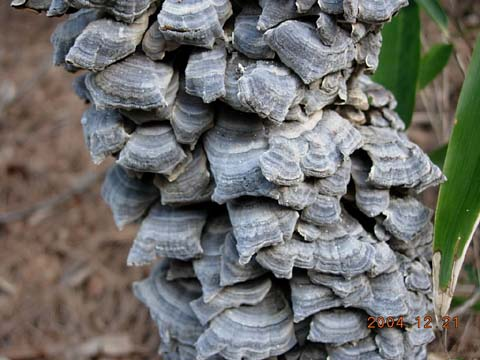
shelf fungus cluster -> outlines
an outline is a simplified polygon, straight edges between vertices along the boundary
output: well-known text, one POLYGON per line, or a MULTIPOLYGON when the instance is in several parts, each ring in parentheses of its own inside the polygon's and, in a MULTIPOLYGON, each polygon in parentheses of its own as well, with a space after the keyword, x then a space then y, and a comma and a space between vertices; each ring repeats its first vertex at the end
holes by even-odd
POLYGON ((89 106, 82 118, 85 142, 95 164, 113 157, 115 163, 107 174, 101 191, 119 228, 138 222, 139 230, 127 259, 128 265, 153 265, 150 277, 133 285, 134 294, 147 306, 160 331, 160 351, 166 360, 234 359, 426 359, 426 346, 434 337, 430 329, 417 329, 415 317, 424 315, 431 310, 430 268, 433 213, 416 199, 418 193, 445 180, 442 174, 417 145, 407 140, 393 94, 367 77, 378 67, 382 25, 407 4, 407 0, 58 0, 13 0, 12 5, 44 11, 50 16, 68 16, 53 34, 54 63, 79 74, 73 85, 76 92, 89 106), (396 327, 377 322, 373 329, 368 327, 368 317, 396 319, 396 327))

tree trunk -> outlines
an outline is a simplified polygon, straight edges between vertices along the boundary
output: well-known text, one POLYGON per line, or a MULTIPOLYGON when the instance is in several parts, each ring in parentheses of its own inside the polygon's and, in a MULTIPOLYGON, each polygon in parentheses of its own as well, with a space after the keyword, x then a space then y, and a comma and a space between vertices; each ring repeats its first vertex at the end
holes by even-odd
POLYGON ((296 0, 229 1, 225 0, 60 0, 46 1, 14 0, 12 6, 33 8, 53 16, 71 13, 53 34, 54 62, 70 71, 90 70, 76 79, 73 86, 79 96, 91 105, 82 118, 86 144, 95 164, 113 155, 117 160, 107 175, 101 192, 119 228, 136 221, 141 224, 127 260, 129 265, 154 264, 150 277, 133 285, 136 296, 148 307, 159 328, 163 359, 381 359, 426 359, 426 346, 434 337, 432 329, 424 329, 424 317, 431 309, 430 263, 432 234, 431 211, 416 200, 416 194, 444 179, 440 171, 419 148, 405 137, 403 123, 394 110, 396 102, 391 93, 368 78, 378 65, 382 27, 408 0, 296 0))

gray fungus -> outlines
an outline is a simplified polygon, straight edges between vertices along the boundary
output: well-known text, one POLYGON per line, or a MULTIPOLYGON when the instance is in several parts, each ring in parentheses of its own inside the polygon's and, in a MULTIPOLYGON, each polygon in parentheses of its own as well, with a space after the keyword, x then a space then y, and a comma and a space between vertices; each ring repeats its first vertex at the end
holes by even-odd
POLYGON ((12 0, 12 6, 46 12, 49 17, 68 14, 52 35, 53 63, 79 75, 72 84, 77 95, 89 105, 81 119, 86 147, 96 165, 113 156, 114 164, 107 173, 101 191, 119 229, 136 222, 138 231, 127 259, 129 265, 153 265, 149 277, 133 284, 133 293, 145 304, 159 329, 161 358, 168 360, 267 359, 271 360, 426 359, 426 345, 434 339, 433 331, 417 328, 415 317, 431 312, 431 272, 432 212, 417 199, 417 194, 446 180, 424 152, 405 135, 405 125, 395 111, 397 104, 392 93, 368 77, 377 70, 382 39, 381 29, 408 1, 402 0, 12 0), (403 318, 404 327, 367 327, 369 317, 403 318))

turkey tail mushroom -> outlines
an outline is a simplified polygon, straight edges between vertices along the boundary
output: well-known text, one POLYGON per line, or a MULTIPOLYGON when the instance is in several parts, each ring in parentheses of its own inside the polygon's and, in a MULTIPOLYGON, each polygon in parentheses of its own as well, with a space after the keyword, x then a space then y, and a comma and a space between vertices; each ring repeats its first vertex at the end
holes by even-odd
POLYGON ((122 167, 117 165, 113 167, 108 171, 102 187, 101 193, 104 200, 110 207, 117 227, 121 229, 127 224, 131 223, 141 218, 147 211, 150 206, 159 196, 159 192, 152 184, 128 174, 122 167))
POLYGON ((130 139, 120 153, 117 163, 125 168, 139 172, 148 172, 167 175, 168 176, 172 175, 177 167, 183 162, 187 160, 187 156, 182 148, 176 141, 173 130, 170 126, 161 124, 157 125, 152 125, 138 126, 131 135, 130 139))
POLYGON ((69 71, 75 71, 78 69, 74 66, 66 63, 66 57, 70 50, 74 45, 77 38, 89 24, 102 16, 102 12, 91 9, 85 9, 70 15, 68 19, 64 22, 59 24, 52 35, 50 40, 53 46, 53 64, 58 66, 63 65, 69 71))
POLYGON ((96 106, 100 108, 113 108, 129 110, 152 110, 167 107, 167 90, 171 81, 175 81, 174 70, 171 66, 164 63, 155 62, 143 55, 135 54, 122 61, 112 65, 98 73, 90 73, 86 79, 86 85, 93 99, 96 106))
POLYGON ((210 103, 226 94, 225 85, 226 60, 227 56, 226 50, 223 45, 218 45, 210 49, 200 49, 193 51, 189 57, 185 72, 185 78, 186 84, 185 91, 189 94, 195 96, 200 97, 204 103, 210 103))
POLYGON ((156 175, 154 181, 155 185, 159 188, 161 195, 161 201, 163 205, 179 206, 205 202, 209 201, 213 191, 213 184, 210 173, 207 167, 207 160, 204 152, 201 147, 197 147, 192 154, 192 159, 188 161, 180 175, 175 180, 171 181, 161 175, 156 175))
POLYGON ((258 359, 279 360, 426 359, 426 347, 435 335, 428 329, 416 329, 415 318, 431 311, 432 211, 420 203, 416 194, 446 179, 421 149, 407 138, 394 95, 368 77, 377 69, 382 38, 380 30, 406 4, 405 0, 32 0, 12 0, 12 7, 33 9, 51 16, 70 14, 52 35, 54 62, 70 71, 86 70, 74 79, 74 91, 89 106, 82 117, 85 145, 96 165, 113 156, 115 164, 108 170, 101 191, 118 228, 137 222, 139 227, 126 261, 129 266, 154 264, 147 279, 134 283, 133 293, 148 309, 159 330, 161 358, 168 360, 225 360, 258 359), (367 327, 368 316, 402 318, 405 326, 372 330, 367 327))
POLYGON ((224 244, 222 245, 221 254, 220 285, 223 286, 227 286, 253 279, 263 275, 268 271, 259 265, 254 258, 246 264, 242 265, 239 260, 240 256, 236 247, 236 240, 231 232, 226 235, 224 244))
POLYGON ((196 145, 202 134, 214 126, 214 109, 212 105, 206 104, 199 98, 188 94, 181 83, 172 111, 170 122, 176 138, 179 143, 189 145, 192 150, 196 145))
POLYGON ((340 345, 360 340, 368 336, 371 330, 365 325, 367 322, 367 314, 357 310, 343 309, 333 309, 318 312, 314 316, 311 323, 308 339, 313 342, 323 342, 331 344, 340 345))
POLYGON ((52 0, 12 0, 10 4, 12 7, 19 8, 24 8, 33 10, 39 12, 46 11, 50 8, 52 0))
POLYGON ((197 359, 206 359, 217 354, 229 359, 240 359, 244 358, 255 359, 263 359, 285 353, 296 344, 292 315, 290 308, 283 294, 273 289, 259 304, 251 306, 241 306, 237 308, 227 310, 212 320, 208 328, 199 338, 196 344, 197 354, 197 359))
POLYGON ((71 7, 79 9, 86 8, 90 8, 99 9, 113 16, 117 20, 127 23, 131 23, 144 14, 156 0, 65 0, 71 7))
POLYGON ((49 7, 47 12, 46 15, 50 17, 55 16, 61 16, 68 12, 70 6, 67 2, 66 0, 52 0, 49 7))
POLYGON ((354 47, 351 39, 344 31, 339 31, 334 43, 329 46, 324 45, 317 33, 316 27, 310 24, 294 20, 290 20, 282 23, 274 29, 268 30, 265 34, 265 38, 270 47, 276 52, 282 62, 298 74, 305 84, 309 84, 324 77, 324 76, 349 67, 354 58, 354 47))
POLYGON ((65 59, 67 63, 79 68, 87 69, 97 72, 135 52, 136 47, 141 41, 148 25, 148 14, 144 14, 133 23, 129 24, 118 22, 108 19, 102 19, 91 22, 76 39, 74 44, 70 49, 65 59))
POLYGON ((253 199, 238 200, 232 201, 227 203, 228 212, 232 223, 233 232, 235 236, 237 249, 239 254, 239 263, 243 265, 247 264, 258 251, 263 248, 282 243, 287 240, 291 239, 299 214, 295 211, 287 208, 283 208, 272 201, 266 201, 260 202, 252 198, 253 199))
POLYGON ((124 119, 118 111, 114 110, 97 110, 92 106, 85 111, 81 119, 81 123, 83 128, 85 143, 90 153, 92 160, 95 164, 100 164, 108 157, 121 151, 124 147, 130 137, 126 128, 124 119))
POLYGON ((211 0, 185 0, 180 2, 176 0, 165 0, 158 15, 159 28, 166 41, 173 41, 185 45, 190 45, 209 48, 212 48, 217 38, 221 38, 224 36, 222 26, 226 19, 229 12, 222 9, 226 6, 231 6, 229 1, 216 1, 217 5, 211 0))
POLYGON ((243 8, 241 13, 235 19, 233 43, 234 48, 241 53, 251 59, 273 59, 275 55, 274 51, 269 47, 265 40, 261 31, 257 29, 257 23, 258 23, 261 11, 259 7, 255 6, 247 6, 243 8))
POLYGON ((200 256, 203 252, 201 245, 201 233, 207 219, 207 214, 199 210, 193 209, 179 209, 167 207, 160 204, 156 203, 150 210, 142 224, 128 256, 127 263, 133 265, 144 265, 150 263, 159 257, 168 257, 181 260, 191 259, 200 256))
POLYGON ((152 270, 150 277, 142 281, 133 284, 133 288, 134 294, 149 308, 152 318, 157 322, 162 342, 169 344, 176 341, 186 345, 193 346, 203 331, 203 327, 195 316, 190 306, 190 302, 196 298, 201 294, 200 286, 196 280, 185 279, 174 281, 167 281, 166 276, 168 265, 168 260, 161 260, 152 270))

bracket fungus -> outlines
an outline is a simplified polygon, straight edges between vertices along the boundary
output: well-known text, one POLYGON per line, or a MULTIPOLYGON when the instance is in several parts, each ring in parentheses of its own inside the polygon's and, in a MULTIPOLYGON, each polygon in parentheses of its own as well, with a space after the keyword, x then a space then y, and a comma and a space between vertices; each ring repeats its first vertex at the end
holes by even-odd
POLYGON ((148 13, 143 15, 132 24, 126 24, 107 19, 101 19, 90 22, 77 38, 66 56, 65 61, 73 66, 94 71, 99 71, 135 52, 136 47, 141 41, 148 25, 148 13))
POLYGON ((268 272, 267 270, 260 266, 255 259, 250 260, 247 264, 242 265, 239 260, 240 258, 236 246, 236 240, 231 232, 226 235, 225 242, 222 247, 221 253, 220 286, 226 286, 233 285, 238 283, 242 283, 248 280, 254 279, 268 272))
POLYGON ((141 179, 136 178, 133 174, 130 174, 120 166, 116 165, 109 169, 106 175, 102 188, 101 193, 104 200, 109 206, 113 214, 114 221, 120 230, 126 225, 134 222, 140 219, 144 215, 155 200, 159 198, 159 191, 150 183, 141 179))
POLYGON ((217 44, 211 49, 195 49, 190 55, 185 69, 186 89, 185 89, 188 94, 201 98, 204 103, 210 103, 221 97, 225 96, 226 92, 225 75, 227 63, 227 54, 224 44, 217 44))
POLYGON ((313 316, 310 327, 310 331, 307 339, 313 342, 322 342, 336 345, 340 345, 361 340, 369 335, 370 329, 365 325, 367 322, 367 314, 359 310, 341 309, 328 310, 320 311, 313 316))
POLYGON ((180 2, 176 0, 165 0, 157 17, 160 31, 166 40, 176 42, 183 45, 189 45, 212 48, 216 39, 223 37, 223 31, 222 27, 230 11, 231 5, 229 1, 222 1, 202 0, 184 0, 180 2))
POLYGON ((114 110, 98 110, 91 105, 82 115, 81 122, 83 129, 85 143, 90 153, 92 161, 96 164, 99 164, 109 157, 121 151, 130 137, 126 128, 124 119, 118 111, 114 110))
POLYGON ((407 4, 407 0, 161 0, 12 0, 12 6, 46 12, 50 16, 70 15, 53 34, 54 62, 70 71, 84 70, 73 83, 76 94, 89 105, 82 118, 85 142, 95 164, 113 156, 117 161, 107 173, 101 192, 119 229, 136 221, 140 226, 127 260, 128 265, 145 265, 157 261, 147 279, 134 283, 133 292, 147 306, 159 329, 161 356, 170 360, 317 359, 424 359, 433 332, 415 328, 415 317, 431 310, 430 270, 433 213, 417 199, 417 193, 446 179, 423 151, 406 137, 393 94, 367 77, 378 68, 382 26, 407 4), (368 330, 367 316, 404 317, 405 328, 368 330))
POLYGON ((211 356, 218 354, 228 359, 263 359, 283 354, 295 345, 296 339, 294 331, 292 312, 288 303, 285 298, 278 290, 272 289, 268 295, 258 304, 249 306, 245 305, 225 311, 212 320, 207 329, 199 338, 196 344, 197 352, 197 359, 207 359, 211 356))
POLYGON ((245 6, 240 14, 235 19, 233 43, 233 47, 242 54, 252 59, 272 59, 276 56, 274 52, 267 44, 263 36, 263 32, 257 29, 257 26, 261 11, 259 7, 255 6, 245 6))

